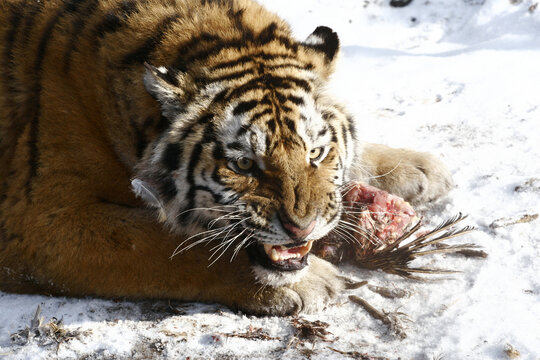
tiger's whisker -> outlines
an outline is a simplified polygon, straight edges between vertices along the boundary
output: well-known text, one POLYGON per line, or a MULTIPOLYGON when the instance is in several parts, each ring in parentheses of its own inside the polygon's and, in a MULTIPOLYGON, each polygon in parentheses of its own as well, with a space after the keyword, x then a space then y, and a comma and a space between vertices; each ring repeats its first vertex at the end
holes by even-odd
POLYGON ((234 251, 230 261, 232 262, 234 258, 238 255, 239 251, 245 246, 245 247, 250 246, 248 245, 252 243, 251 242, 246 245, 245 244, 256 234, 254 234, 252 230, 251 233, 241 242, 237 245, 234 251))
MULTIPOLYGON (((239 236, 240 236, 248 229, 243 229, 241 232, 229 241, 229 244, 213 262, 208 265, 208 267, 212 266, 217 260, 223 256, 223 255, 239 236)), ((210 260, 215 254, 215 253, 208 259, 210 260)))

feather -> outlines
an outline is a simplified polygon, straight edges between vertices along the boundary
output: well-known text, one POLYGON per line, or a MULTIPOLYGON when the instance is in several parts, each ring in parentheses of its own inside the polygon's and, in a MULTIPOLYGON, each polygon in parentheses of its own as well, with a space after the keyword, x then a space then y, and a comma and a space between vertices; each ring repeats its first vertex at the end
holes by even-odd
POLYGON ((160 199, 156 191, 147 183, 139 179, 134 179, 131 181, 132 189, 136 196, 141 198, 149 205, 158 209, 158 220, 163 223, 166 219, 166 213, 163 204, 160 199))

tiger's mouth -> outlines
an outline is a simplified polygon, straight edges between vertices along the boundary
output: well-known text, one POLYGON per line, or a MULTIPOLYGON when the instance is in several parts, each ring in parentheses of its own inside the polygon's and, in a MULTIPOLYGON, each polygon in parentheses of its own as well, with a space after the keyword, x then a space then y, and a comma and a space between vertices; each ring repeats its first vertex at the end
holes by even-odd
POLYGON ((307 260, 314 240, 310 241, 305 241, 280 245, 274 245, 263 243, 257 243, 248 247, 248 253, 252 262, 254 262, 268 269, 282 271, 294 271, 302 269, 308 265, 307 260))

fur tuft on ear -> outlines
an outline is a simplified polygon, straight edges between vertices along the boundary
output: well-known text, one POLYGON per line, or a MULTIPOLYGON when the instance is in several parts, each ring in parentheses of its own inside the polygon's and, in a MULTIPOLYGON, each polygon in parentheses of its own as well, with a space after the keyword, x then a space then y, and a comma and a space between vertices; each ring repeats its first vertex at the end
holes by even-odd
POLYGON ((160 102, 163 115, 171 120, 181 113, 185 103, 188 101, 192 91, 193 83, 188 75, 180 72, 168 67, 157 67, 144 63, 145 68, 144 81, 145 88, 156 100, 160 102))
POLYGON ((339 49, 339 39, 337 33, 330 28, 325 26, 318 26, 314 31, 306 40, 304 43, 305 46, 313 49, 319 52, 324 55, 325 62, 329 63, 333 61, 337 54, 339 49))

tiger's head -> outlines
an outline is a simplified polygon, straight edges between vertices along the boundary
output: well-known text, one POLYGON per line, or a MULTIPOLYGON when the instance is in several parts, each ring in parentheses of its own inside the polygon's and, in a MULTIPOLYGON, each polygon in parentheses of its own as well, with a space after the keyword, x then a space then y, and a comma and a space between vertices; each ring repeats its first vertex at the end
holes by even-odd
POLYGON ((161 218, 172 230, 184 234, 188 239, 178 250, 184 250, 196 245, 214 240, 212 259, 216 259, 229 250, 229 257, 246 247, 251 260, 258 268, 282 273, 300 270, 308 265, 308 256, 312 243, 332 230, 340 219, 342 208, 340 188, 348 178, 348 171, 357 150, 353 123, 342 108, 325 95, 325 85, 333 68, 339 46, 338 36, 329 28, 319 27, 302 43, 280 41, 258 45, 256 41, 235 53, 220 54, 193 68, 183 72, 167 66, 157 67, 147 65, 144 80, 147 90, 161 105, 162 114, 173 124, 146 151, 137 171, 133 186, 137 194, 159 209, 161 218))

